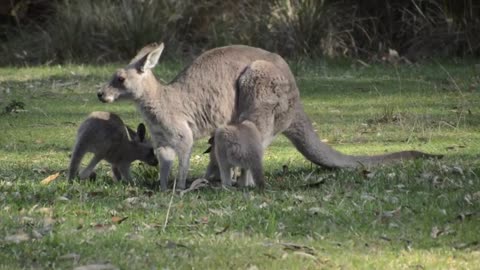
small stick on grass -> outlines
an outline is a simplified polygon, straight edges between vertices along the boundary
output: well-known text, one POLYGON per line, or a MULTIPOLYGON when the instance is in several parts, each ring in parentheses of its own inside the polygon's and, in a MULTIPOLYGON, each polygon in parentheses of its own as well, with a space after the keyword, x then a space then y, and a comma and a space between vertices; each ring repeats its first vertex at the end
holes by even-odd
POLYGON ((171 196, 165 220, 162 230, 163 233, 164 231, 165 233, 168 222, 170 211, 173 202, 173 198, 175 194, 176 185, 177 179, 175 178, 174 180, 172 192, 172 196, 171 196))

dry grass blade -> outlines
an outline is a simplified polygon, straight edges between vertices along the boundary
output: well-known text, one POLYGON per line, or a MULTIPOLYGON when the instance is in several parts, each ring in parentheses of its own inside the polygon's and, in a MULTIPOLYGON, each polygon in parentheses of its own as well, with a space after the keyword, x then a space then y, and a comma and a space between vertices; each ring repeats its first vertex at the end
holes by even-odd
POLYGON ((59 257, 57 257, 61 260, 73 260, 75 264, 76 263, 78 262, 81 256, 79 254, 75 253, 70 253, 63 255, 59 257))
POLYGON ((5 242, 10 242, 18 244, 18 243, 26 241, 28 241, 32 238, 29 235, 23 232, 20 232, 14 235, 11 235, 7 236, 4 238, 5 242))
POLYGON ((300 251, 311 255, 315 255, 316 254, 315 249, 312 248, 307 246, 293 243, 279 243, 285 248, 283 249, 288 250, 298 252, 300 251))
POLYGON ((165 232, 168 222, 171 209, 173 203, 173 199, 175 195, 176 185, 177 180, 175 177, 172 192, 172 194, 169 203, 166 215, 164 224, 162 228, 162 232, 165 232))
POLYGON ((105 263, 107 264, 92 264, 75 267, 74 270, 115 270, 119 269, 119 268, 109 263, 105 263))

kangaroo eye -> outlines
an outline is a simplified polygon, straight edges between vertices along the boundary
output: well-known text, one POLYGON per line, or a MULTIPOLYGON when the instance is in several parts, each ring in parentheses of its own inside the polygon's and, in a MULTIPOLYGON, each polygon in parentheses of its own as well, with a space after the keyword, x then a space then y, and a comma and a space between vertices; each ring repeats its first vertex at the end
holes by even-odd
POLYGON ((118 82, 123 83, 125 80, 125 78, 121 76, 118 76, 117 79, 118 82))

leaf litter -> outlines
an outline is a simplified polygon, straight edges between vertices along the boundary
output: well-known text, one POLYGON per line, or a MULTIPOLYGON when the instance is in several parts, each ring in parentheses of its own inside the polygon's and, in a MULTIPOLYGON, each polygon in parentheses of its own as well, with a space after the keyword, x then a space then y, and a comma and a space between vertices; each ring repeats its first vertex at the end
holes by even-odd
POLYGON ((112 222, 117 224, 121 224, 123 222, 127 219, 128 219, 128 216, 125 217, 113 216, 111 219, 112 222))
POLYGON ((92 264, 75 267, 73 270, 118 270, 119 268, 110 263, 94 263, 96 264, 92 264))
POLYGON ((455 232, 455 230, 451 229, 448 225, 444 227, 443 228, 438 226, 433 226, 430 234, 431 238, 435 239, 441 236, 441 235, 445 235, 454 234, 455 232))
POLYGON ((188 188, 179 192, 181 197, 185 195, 185 194, 195 190, 198 190, 202 188, 207 187, 210 185, 210 182, 207 180, 203 178, 199 178, 192 182, 192 183, 189 188, 188 188))
MULTIPOLYGON (((284 251, 290 252, 294 255, 313 260, 316 264, 320 264, 329 262, 327 261, 329 260, 320 260, 316 251, 314 248, 304 245, 293 243, 285 242, 281 242, 277 244, 281 246, 282 246, 284 251)), ((284 253, 282 257, 284 260, 288 255, 288 253, 284 253)))
POLYGON ((17 244, 19 244, 19 243, 31 240, 31 239, 30 235, 22 231, 20 231, 15 234, 7 236, 4 238, 5 242, 9 242, 17 244))
POLYGON ((73 260, 74 264, 78 264, 77 263, 80 259, 81 256, 79 254, 75 253, 70 253, 63 255, 59 257, 58 258, 58 259, 63 260, 73 260))
POLYGON ((57 173, 50 175, 42 180, 40 183, 44 185, 48 185, 49 184, 56 179, 57 179, 60 174, 60 172, 57 172, 57 173))

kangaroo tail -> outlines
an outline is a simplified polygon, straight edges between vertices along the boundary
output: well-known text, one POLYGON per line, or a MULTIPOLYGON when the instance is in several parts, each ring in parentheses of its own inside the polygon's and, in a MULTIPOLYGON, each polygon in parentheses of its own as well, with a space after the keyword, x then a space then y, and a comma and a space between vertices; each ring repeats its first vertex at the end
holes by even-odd
POLYGON ((82 159, 86 153, 85 148, 78 142, 74 145, 73 152, 72 151, 71 157, 68 174, 68 179, 69 181, 73 180, 76 176, 82 159))
POLYGON ((299 104, 296 109, 296 114, 291 124, 283 133, 294 145, 300 153, 306 157, 310 161, 318 165, 330 168, 352 168, 364 165, 367 166, 392 162, 400 160, 419 158, 440 158, 444 156, 440 155, 434 155, 416 151, 404 151, 391 153, 387 154, 367 156, 355 156, 343 154, 335 150, 328 145, 320 141, 312 126, 311 122, 305 113, 301 104, 299 104))

